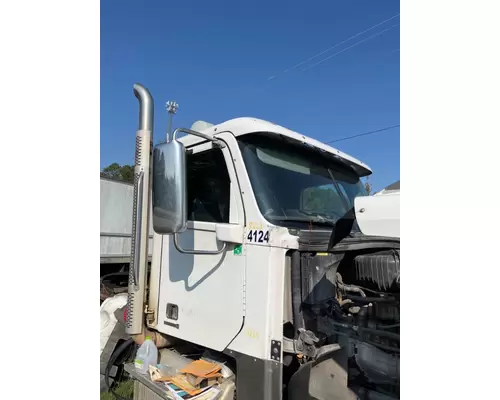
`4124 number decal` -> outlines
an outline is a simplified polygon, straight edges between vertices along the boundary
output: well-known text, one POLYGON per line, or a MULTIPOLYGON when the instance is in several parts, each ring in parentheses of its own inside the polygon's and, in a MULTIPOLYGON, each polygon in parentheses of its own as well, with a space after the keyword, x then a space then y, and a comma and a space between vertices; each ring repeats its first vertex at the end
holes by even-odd
POLYGON ((264 243, 264 242, 269 243, 269 231, 257 230, 250 230, 248 234, 247 238, 249 242, 264 243))

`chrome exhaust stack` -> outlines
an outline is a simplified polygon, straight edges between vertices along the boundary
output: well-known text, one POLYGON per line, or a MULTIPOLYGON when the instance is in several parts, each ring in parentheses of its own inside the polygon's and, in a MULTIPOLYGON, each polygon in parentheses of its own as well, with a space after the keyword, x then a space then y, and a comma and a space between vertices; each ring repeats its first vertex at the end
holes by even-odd
POLYGON ((134 173, 134 201, 132 226, 131 257, 129 271, 128 296, 126 326, 126 333, 130 335, 142 335, 144 328, 144 320, 147 270, 148 266, 149 207, 150 203, 151 172, 154 114, 154 103, 150 92, 140 84, 134 84, 133 88, 135 97, 139 100, 139 125, 136 135, 135 164, 134 173))

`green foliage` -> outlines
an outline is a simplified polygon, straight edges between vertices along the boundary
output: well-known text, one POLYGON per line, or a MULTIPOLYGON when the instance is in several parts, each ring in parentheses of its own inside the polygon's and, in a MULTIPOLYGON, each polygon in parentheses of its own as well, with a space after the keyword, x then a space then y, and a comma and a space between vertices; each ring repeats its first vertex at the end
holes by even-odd
MULTIPOLYGON (((115 389, 115 392, 120 396, 131 399, 133 398, 133 394, 134 390, 133 387, 134 385, 132 380, 125 380, 127 381, 120 382, 115 389)), ((100 394, 100 400, 114 400, 116 399, 114 395, 110 392, 104 392, 100 394)))
POLYGON ((134 181, 134 165, 125 165, 121 166, 117 163, 113 163, 101 170, 101 177, 107 178, 109 179, 116 180, 133 183, 134 181))

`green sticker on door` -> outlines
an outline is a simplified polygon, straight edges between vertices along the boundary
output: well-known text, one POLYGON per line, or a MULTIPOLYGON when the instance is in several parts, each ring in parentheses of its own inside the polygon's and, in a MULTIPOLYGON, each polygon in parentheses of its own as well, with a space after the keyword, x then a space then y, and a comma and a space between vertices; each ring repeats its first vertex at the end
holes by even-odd
POLYGON ((242 253, 242 246, 240 243, 239 245, 235 245, 233 253, 235 255, 241 255, 242 253))

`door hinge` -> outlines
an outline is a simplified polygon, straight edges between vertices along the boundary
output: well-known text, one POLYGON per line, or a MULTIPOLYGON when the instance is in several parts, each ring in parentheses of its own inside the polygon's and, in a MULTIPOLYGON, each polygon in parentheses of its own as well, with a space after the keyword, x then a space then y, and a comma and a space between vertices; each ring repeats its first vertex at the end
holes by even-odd
POLYGON ((281 343, 280 341, 272 340, 271 343, 271 352, 270 356, 272 360, 279 362, 281 362, 281 357, 282 353, 281 348, 281 343))
POLYGON ((154 309, 149 309, 149 307, 146 303, 145 307, 144 312, 146 316, 146 323, 150 325, 154 323, 156 319, 156 314, 154 309))

